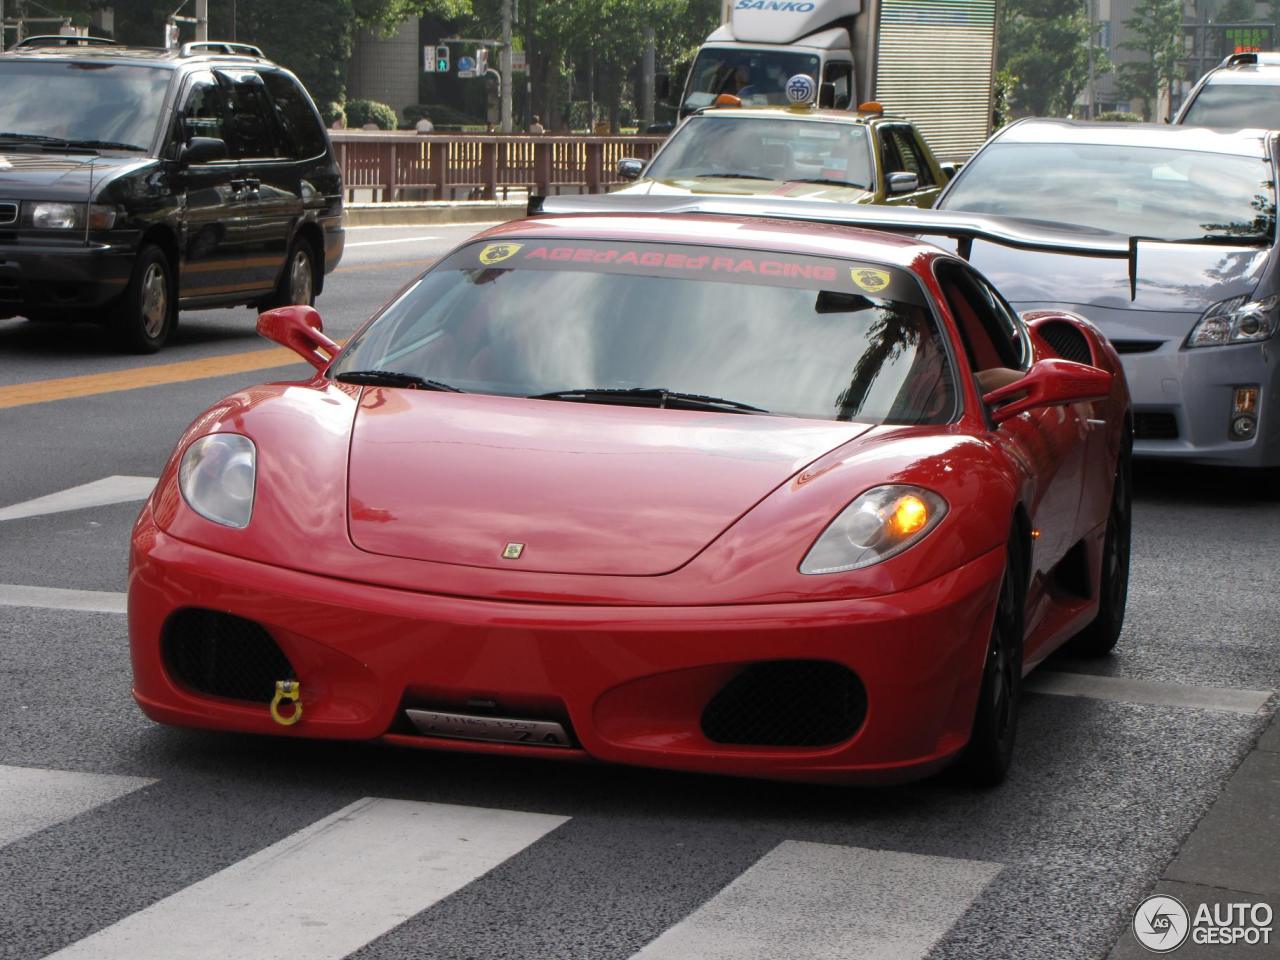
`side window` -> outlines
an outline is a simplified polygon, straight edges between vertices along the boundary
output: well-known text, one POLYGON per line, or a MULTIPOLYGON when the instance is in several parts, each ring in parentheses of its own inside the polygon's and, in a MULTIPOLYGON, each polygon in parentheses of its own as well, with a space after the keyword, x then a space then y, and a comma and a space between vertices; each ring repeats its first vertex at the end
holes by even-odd
POLYGON ((1011 318, 1003 312, 1008 308, 983 280, 966 267, 956 263, 940 263, 937 272, 937 276, 969 357, 971 367, 975 372, 998 368, 1025 369, 1023 342, 1014 338, 1015 330, 1010 328, 1011 318))
POLYGON ((897 126, 888 128, 887 139, 891 140, 903 165, 895 170, 916 173, 921 187, 933 185, 934 181, 930 170, 912 135, 910 128, 897 126))
POLYGON ((312 106, 309 98, 296 81, 281 73, 267 72, 261 74, 278 120, 287 132, 292 142, 292 154, 297 160, 306 159, 324 154, 327 148, 327 139, 322 125, 312 106))
POLYGON ((906 171, 905 161, 900 155, 897 145, 892 135, 892 128, 880 127, 879 132, 881 165, 886 179, 889 173, 906 171))
POLYGON ((904 132, 911 149, 914 153, 920 169, 919 173, 921 186, 935 186, 935 179, 926 158, 926 152, 922 147, 919 132, 915 130, 909 130, 904 132))
POLYGON ((235 74, 220 73, 228 99, 227 142, 230 156, 235 159, 270 158, 289 155, 267 99, 262 79, 255 72, 235 74))
POLYGON ((843 62, 831 62, 826 65, 824 73, 824 82, 834 84, 834 98, 832 106, 837 109, 848 108, 851 102, 852 74, 852 64, 843 62))
POLYGON ((173 139, 173 147, 189 141, 192 136, 226 139, 225 124, 226 118, 224 110, 225 95, 211 74, 193 74, 184 94, 173 139))
POLYGON ((989 304, 997 326, 993 332, 997 338, 1007 341, 1018 362, 1009 366, 1023 371, 1029 367, 1031 358, 1030 344, 1025 326, 1016 312, 992 286, 983 278, 975 274, 973 278, 981 294, 989 304))

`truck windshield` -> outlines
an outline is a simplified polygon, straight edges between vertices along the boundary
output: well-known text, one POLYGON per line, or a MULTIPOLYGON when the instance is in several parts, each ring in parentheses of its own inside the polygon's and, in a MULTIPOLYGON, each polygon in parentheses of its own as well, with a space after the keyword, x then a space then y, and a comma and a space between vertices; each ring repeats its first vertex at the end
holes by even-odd
POLYGON ((870 145, 866 127, 850 123, 771 117, 717 116, 713 114, 691 117, 673 136, 645 173, 646 178, 665 180, 693 179, 719 176, 748 177, 779 181, 818 181, 867 189, 872 177, 870 145))
POLYGON ((792 76, 803 73, 817 81, 821 62, 816 55, 776 50, 750 50, 704 47, 698 54, 691 70, 691 79, 684 105, 686 111, 710 105, 720 93, 736 94, 746 105, 775 105, 789 103, 785 91, 786 82, 792 76))
POLYGON ((1181 122, 1185 124, 1230 128, 1280 128, 1280 85, 1254 84, 1206 84, 1195 98, 1181 122))
POLYGON ((34 142, 44 138, 96 146, 118 144, 122 148, 151 149, 167 85, 174 72, 164 68, 99 62, 73 62, 45 60, 8 60, 0 63, 0 137, 27 138, 34 142))
POLYGON ((709 409, 717 412, 903 424, 948 422, 956 410, 955 378, 941 332, 915 275, 893 266, 770 251, 628 241, 521 239, 473 244, 451 255, 395 301, 345 348, 329 375, 350 382, 589 402, 709 409))
POLYGON ((1120 234, 1172 241, 1211 238, 1258 240, 1271 238, 1275 227, 1275 188, 1271 181, 1271 168, 1260 152, 1257 158, 1166 148, 1095 144, 993 143, 968 164, 941 204, 944 209, 1002 215, 1085 226, 1120 234))

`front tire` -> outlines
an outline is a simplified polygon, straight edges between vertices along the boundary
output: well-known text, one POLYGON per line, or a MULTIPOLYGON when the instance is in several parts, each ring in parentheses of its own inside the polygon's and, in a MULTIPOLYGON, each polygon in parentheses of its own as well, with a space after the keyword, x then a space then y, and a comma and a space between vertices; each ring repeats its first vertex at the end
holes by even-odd
POLYGON ((1022 544, 1011 539, 984 665, 981 687, 970 741, 961 757, 961 768, 967 779, 979 786, 994 786, 1003 781, 1011 764, 1020 698, 1023 660, 1023 613, 1026 589, 1022 544))
POLYGON ((176 326, 177 312, 172 271, 167 257, 159 247, 148 243, 139 250, 129 284, 119 303, 115 307, 111 320, 113 337, 122 350, 145 354, 156 352, 164 346, 176 326))
POLYGON ((297 305, 313 306, 315 299, 316 275, 316 259, 312 246, 306 240, 298 239, 292 245, 286 263, 275 292, 259 306, 260 311, 279 307, 297 305))
POLYGON ((1098 592, 1099 610, 1094 620, 1070 641, 1069 651, 1082 657, 1099 657, 1110 653, 1118 641, 1123 625, 1127 599, 1130 565, 1132 490, 1132 469, 1129 445, 1125 444, 1119 454, 1113 492, 1104 539, 1102 565, 1098 592))

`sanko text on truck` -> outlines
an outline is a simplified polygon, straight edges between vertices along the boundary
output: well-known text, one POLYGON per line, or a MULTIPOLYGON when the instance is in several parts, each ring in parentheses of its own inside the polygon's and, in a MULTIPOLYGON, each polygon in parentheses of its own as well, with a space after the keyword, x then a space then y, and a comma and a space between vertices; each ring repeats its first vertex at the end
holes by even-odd
POLYGON ((881 101, 887 111, 913 119, 942 159, 966 159, 990 135, 995 34, 995 0, 729 0, 728 19, 702 45, 690 70, 681 100, 680 117, 711 104, 720 93, 734 93, 745 105, 786 104, 786 79, 802 72, 820 83, 820 105, 842 108, 868 100, 881 101))

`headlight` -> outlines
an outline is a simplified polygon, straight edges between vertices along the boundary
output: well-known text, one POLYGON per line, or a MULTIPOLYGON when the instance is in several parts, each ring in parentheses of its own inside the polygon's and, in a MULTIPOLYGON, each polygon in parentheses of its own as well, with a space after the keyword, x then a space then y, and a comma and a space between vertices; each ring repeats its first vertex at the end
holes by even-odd
POLYGON ((202 437, 191 444, 183 456, 179 471, 179 486, 183 497, 192 510, 213 522, 232 527, 245 528, 250 521, 253 506, 256 472, 256 452, 253 442, 245 436, 228 433, 219 433, 202 437))
POLYGON ((1266 340, 1277 331, 1280 297, 1271 296, 1261 300, 1249 300, 1247 296, 1238 296, 1215 304, 1207 310, 1192 330, 1186 342, 1187 347, 1199 347, 1266 340))
MULTIPOLYGON (((35 229, 83 229, 85 205, 78 203, 49 202, 35 202, 27 204, 30 224, 35 229)), ((108 204, 91 204, 89 208, 89 227, 94 230, 110 230, 115 224, 118 212, 116 207, 108 204)))
POLYGON ((802 574, 825 574, 854 570, 869 566, 899 554, 927 535, 944 517, 948 508, 946 501, 937 494, 919 487, 904 485, 884 485, 863 493, 841 512, 824 531, 810 549, 799 568, 802 574))

